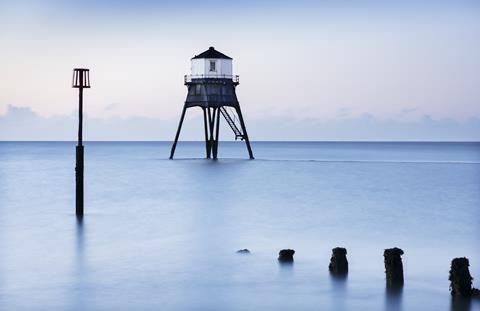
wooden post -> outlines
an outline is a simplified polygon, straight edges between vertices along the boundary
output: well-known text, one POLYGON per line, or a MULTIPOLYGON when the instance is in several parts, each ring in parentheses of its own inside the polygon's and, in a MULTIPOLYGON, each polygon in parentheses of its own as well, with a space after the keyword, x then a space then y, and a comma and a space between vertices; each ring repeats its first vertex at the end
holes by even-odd
POLYGON ((295 253, 295 250, 291 249, 281 249, 279 253, 278 261, 283 262, 292 262, 294 261, 293 257, 295 253))
POLYGON ((339 275, 346 275, 348 272, 348 261, 346 257, 347 253, 346 249, 341 247, 337 247, 332 249, 332 254, 329 266, 329 269, 331 273, 339 275))
POLYGON ((403 267, 401 255, 405 254, 402 249, 396 248, 385 249, 384 254, 384 260, 386 276, 387 288, 399 288, 403 287, 404 281, 403 271, 403 267))
POLYGON ((460 258, 454 258, 451 263, 451 267, 449 272, 450 288, 451 294, 452 296, 471 297, 473 292, 472 283, 472 278, 469 271, 469 260, 464 257, 460 258))

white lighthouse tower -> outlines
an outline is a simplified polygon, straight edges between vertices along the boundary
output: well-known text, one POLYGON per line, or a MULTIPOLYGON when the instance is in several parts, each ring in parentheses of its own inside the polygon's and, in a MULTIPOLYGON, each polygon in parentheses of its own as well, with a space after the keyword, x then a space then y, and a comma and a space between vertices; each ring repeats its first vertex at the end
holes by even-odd
POLYGON ((191 74, 189 77, 190 79, 205 78, 225 78, 232 79, 232 58, 229 57, 217 51, 211 46, 208 50, 196 56, 191 59, 191 74))
POLYGON ((191 59, 191 74, 184 77, 184 83, 187 87, 188 91, 186 99, 173 145, 171 150, 170 159, 173 158, 176 147, 187 108, 199 107, 203 110, 206 148, 206 157, 216 159, 218 152, 219 126, 221 114, 235 134, 235 139, 239 138, 245 141, 250 159, 254 158, 238 100, 236 94, 235 89, 239 84, 239 76, 232 73, 232 58, 210 47, 209 49, 191 59), (227 111, 226 107, 234 108, 229 112, 227 111))

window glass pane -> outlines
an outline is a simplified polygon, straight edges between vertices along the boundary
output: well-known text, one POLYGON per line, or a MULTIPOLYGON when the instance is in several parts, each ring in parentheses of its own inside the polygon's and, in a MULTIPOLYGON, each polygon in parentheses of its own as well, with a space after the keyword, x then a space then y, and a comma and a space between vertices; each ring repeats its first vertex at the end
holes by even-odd
POLYGON ((214 61, 210 61, 210 70, 208 71, 215 72, 216 70, 216 62, 214 61))

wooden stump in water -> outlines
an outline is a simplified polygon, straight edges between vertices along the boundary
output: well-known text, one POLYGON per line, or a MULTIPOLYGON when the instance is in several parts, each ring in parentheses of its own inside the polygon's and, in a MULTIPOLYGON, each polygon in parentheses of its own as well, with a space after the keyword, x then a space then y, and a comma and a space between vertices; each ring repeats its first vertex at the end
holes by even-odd
POLYGON ((332 249, 332 255, 329 266, 329 269, 331 273, 342 275, 343 274, 347 274, 348 272, 348 262, 346 257, 347 251, 345 248, 337 247, 332 249))
POLYGON ((282 249, 279 253, 279 255, 278 260, 282 262, 293 262, 293 256, 295 252, 294 250, 290 249, 282 249))
POLYGON ((405 254, 402 249, 396 248, 385 249, 384 254, 384 260, 386 276, 387 287, 402 287, 404 283, 403 269, 403 265, 401 255, 405 254))
POLYGON ((472 278, 469 271, 469 260, 464 257, 460 258, 454 258, 451 263, 451 268, 449 272, 450 287, 451 295, 454 296, 471 297, 474 291, 472 287, 472 278))

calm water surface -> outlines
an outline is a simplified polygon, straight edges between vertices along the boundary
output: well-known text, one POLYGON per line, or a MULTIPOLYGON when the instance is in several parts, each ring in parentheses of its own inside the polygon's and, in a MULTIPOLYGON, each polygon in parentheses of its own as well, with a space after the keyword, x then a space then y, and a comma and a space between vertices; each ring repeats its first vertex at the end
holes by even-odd
MULTIPOLYGON (((480 287, 480 162, 480 143, 253 143, 256 160, 247 160, 245 146, 241 143, 220 143, 220 161, 194 159, 203 156, 205 146, 200 143, 180 143, 177 149, 178 160, 167 160, 170 144, 153 142, 141 143, 87 143, 85 159, 86 197, 86 214, 83 223, 78 223, 74 215, 74 142, 4 143, 0 144, 0 310, 398 310, 452 310, 459 306, 449 296, 448 270, 452 257, 467 256, 476 287, 480 287), (404 250, 405 286, 402 293, 390 294, 385 291, 383 249, 396 246, 404 250), (348 280, 331 279, 327 269, 332 247, 346 246, 350 265, 348 280), (295 248, 295 263, 290 266, 280 266, 275 258, 281 248, 295 248), (235 254, 241 248, 251 249, 251 255, 235 254)), ((479 302, 460 306, 467 310, 480 310, 479 302)))

